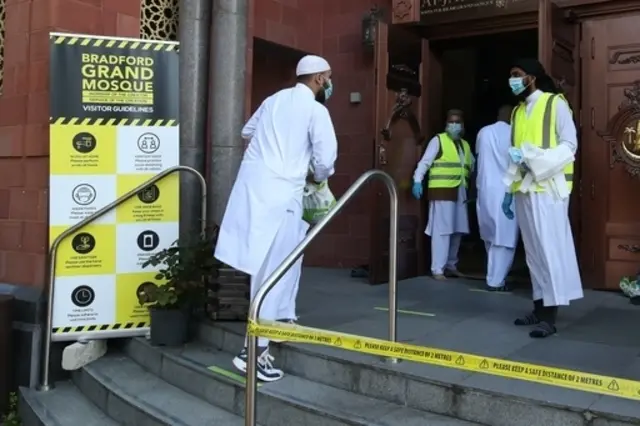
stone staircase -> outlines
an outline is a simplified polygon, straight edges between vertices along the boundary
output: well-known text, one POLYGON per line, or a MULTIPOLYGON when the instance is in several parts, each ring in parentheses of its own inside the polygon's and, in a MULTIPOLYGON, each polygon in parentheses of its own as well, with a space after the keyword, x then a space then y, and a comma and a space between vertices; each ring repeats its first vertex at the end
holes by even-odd
MULTIPOLYGON (((520 398, 479 389, 465 388, 411 373, 412 363, 401 363, 400 368, 392 367, 373 357, 341 351, 332 348, 287 344, 273 345, 272 352, 287 375, 280 382, 260 385, 258 400, 258 423, 263 426, 335 426, 340 425, 433 426, 617 426, 638 425, 637 420, 583 410, 537 400, 520 398)), ((160 348, 151 346, 146 339, 131 339, 103 358, 73 373, 70 381, 58 384, 54 390, 44 393, 22 388, 20 408, 24 426, 96 426, 119 425, 137 426, 178 425, 183 426, 243 425, 244 399, 244 378, 234 372, 231 359, 244 343, 242 324, 201 324, 198 340, 182 348, 160 348)))
MULTIPOLYGON (((200 340, 181 348, 155 348, 145 339, 131 339, 117 350, 112 350, 103 358, 73 373, 70 381, 57 384, 54 390, 43 394, 31 389, 21 389, 20 409, 24 426, 106 426, 119 425, 142 426, 160 425, 209 426, 244 426, 244 378, 236 373, 231 362, 233 355, 243 343, 242 334, 203 324, 200 331, 200 340)), ((332 387, 329 382, 320 384, 301 374, 288 374, 282 381, 260 385, 258 401, 258 423, 262 426, 287 426, 390 425, 470 426, 477 424, 427 412, 360 394, 340 386, 332 387)), ((341 383, 345 378, 335 377, 341 383)))

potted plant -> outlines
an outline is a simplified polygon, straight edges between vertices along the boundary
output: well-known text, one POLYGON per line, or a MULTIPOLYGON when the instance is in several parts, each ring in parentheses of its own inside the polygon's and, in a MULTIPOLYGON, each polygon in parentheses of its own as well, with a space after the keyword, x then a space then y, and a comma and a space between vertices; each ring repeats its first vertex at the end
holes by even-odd
POLYGON ((138 293, 139 303, 149 308, 151 320, 151 343, 155 345, 176 346, 183 344, 187 341, 191 313, 198 303, 203 300, 205 288, 204 282, 215 272, 218 263, 213 256, 213 248, 215 241, 215 233, 207 233, 190 240, 186 239, 176 241, 168 248, 164 249, 153 255, 144 263, 143 267, 160 267, 155 278, 163 284, 158 285, 150 282, 142 285, 138 293))

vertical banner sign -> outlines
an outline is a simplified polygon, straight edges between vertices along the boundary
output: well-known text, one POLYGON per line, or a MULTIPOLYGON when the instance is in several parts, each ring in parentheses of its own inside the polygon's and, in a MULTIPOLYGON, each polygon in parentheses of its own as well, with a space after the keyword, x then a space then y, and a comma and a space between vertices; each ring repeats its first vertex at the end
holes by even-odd
MULTIPOLYGON (((179 115, 178 43, 58 33, 50 33, 50 242, 70 227, 166 169, 179 164, 179 115)), ((62 241, 59 247, 56 268, 53 314, 53 341, 74 340, 81 336, 119 337, 145 334, 149 326, 148 309, 140 306, 139 299, 145 286, 158 284, 153 268, 141 268, 151 255, 175 242, 179 232, 179 180, 177 174, 148 187, 124 204, 62 241)))

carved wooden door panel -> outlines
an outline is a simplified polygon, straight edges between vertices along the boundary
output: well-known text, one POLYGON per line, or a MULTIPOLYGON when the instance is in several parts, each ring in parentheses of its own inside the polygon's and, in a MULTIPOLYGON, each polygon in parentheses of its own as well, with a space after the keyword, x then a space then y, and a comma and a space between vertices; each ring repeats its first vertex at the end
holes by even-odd
POLYGON ((640 181, 638 177, 640 170, 640 133, 638 114, 640 107, 640 28, 637 24, 640 14, 622 16, 583 22, 582 32, 583 110, 584 119, 582 144, 585 148, 583 198, 591 201, 583 203, 585 222, 585 238, 590 234, 594 240, 590 250, 588 274, 583 273, 583 281, 594 288, 607 289, 617 289, 622 276, 634 276, 640 269, 640 181))
MULTIPOLYGON (((547 71, 562 90, 570 105, 573 112, 580 142, 580 102, 579 26, 569 20, 564 13, 553 0, 539 0, 539 59, 547 71)), ((580 238, 582 234, 581 207, 581 159, 582 150, 580 143, 574 166, 574 189, 571 196, 570 205, 570 216, 574 240, 578 252, 580 252, 580 238)))
MULTIPOLYGON (((424 234, 425 220, 421 202, 414 200, 411 194, 412 176, 421 154, 422 133, 421 126, 422 122, 420 98, 423 88, 421 77, 423 42, 419 36, 400 26, 379 22, 375 52, 376 68, 375 82, 376 86, 375 141, 375 167, 384 170, 393 177, 398 188, 399 201, 398 280, 413 277, 421 273, 427 260, 424 250, 424 234)), ((369 279, 372 284, 385 283, 388 279, 389 214, 387 193, 382 185, 376 184, 372 212, 372 243, 369 268, 369 279)))

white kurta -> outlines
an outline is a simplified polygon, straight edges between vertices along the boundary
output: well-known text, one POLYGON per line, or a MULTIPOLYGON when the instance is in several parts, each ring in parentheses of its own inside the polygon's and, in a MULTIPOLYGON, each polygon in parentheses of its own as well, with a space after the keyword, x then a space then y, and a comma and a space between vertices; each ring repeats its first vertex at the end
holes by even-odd
POLYGON ((502 181, 509 165, 509 156, 508 151, 511 146, 511 126, 505 122, 499 121, 491 125, 482 128, 478 134, 476 143, 477 165, 477 176, 476 183, 478 195, 476 205, 480 236, 485 242, 514 249, 517 243, 518 233, 517 221, 507 219, 502 210, 502 203, 505 193, 509 189, 502 181))
MULTIPOLYGON (((435 200, 429 202, 429 218, 425 231, 427 235, 431 236, 432 264, 431 268, 434 275, 442 274, 445 268, 455 270, 458 262, 458 252, 462 235, 469 233, 468 213, 466 204, 467 192, 464 186, 460 185, 458 189, 458 198, 456 202, 451 201, 435 200)), ((440 150, 440 141, 436 135, 428 144, 424 154, 418 164, 414 174, 414 182, 422 182, 427 172, 435 160, 440 150)), ((464 149, 459 148, 461 167, 464 167, 465 159, 464 149)), ((472 172, 475 164, 475 160, 472 155, 472 172)))
MULTIPOLYGON (((326 107, 316 101, 313 93, 306 85, 298 84, 294 87, 282 90, 266 99, 242 129, 242 137, 250 140, 233 187, 221 226, 215 253, 215 257, 222 262, 251 276, 252 296, 267 277, 303 238, 308 227, 302 219, 302 196, 310 164, 313 164, 316 182, 326 180, 334 173, 334 165, 337 155, 337 142, 333 125, 326 107)), ((275 287, 286 286, 289 290, 282 292, 271 291, 276 297, 267 297, 260 313, 260 318, 272 320, 279 319, 279 315, 293 315, 291 303, 295 300, 302 261, 301 259, 275 287)), ((261 346, 266 345, 266 340, 261 339, 261 346)))
MULTIPOLYGON (((516 192, 515 197, 515 212, 518 218, 526 254, 527 264, 531 274, 534 300, 542 299, 545 306, 568 305, 570 301, 583 298, 583 291, 569 218, 569 199, 557 200, 548 192, 530 192, 526 193, 516 192)), ((558 143, 567 146, 575 155, 578 145, 576 128, 567 103, 559 99, 556 110, 556 132, 558 143)), ((529 115, 542 92, 536 91, 526 99, 526 114, 529 115)))
POLYGON ((476 181, 477 191, 476 209, 480 235, 485 244, 487 255, 487 275, 486 279, 489 286, 496 287, 503 285, 513 263, 518 236, 518 230, 517 217, 509 221, 502 211, 502 203, 504 195, 509 189, 502 180, 510 163, 508 151, 511 146, 511 126, 502 120, 481 129, 476 140, 477 168, 477 177, 476 181))

